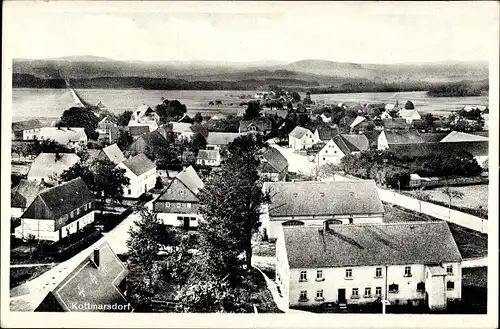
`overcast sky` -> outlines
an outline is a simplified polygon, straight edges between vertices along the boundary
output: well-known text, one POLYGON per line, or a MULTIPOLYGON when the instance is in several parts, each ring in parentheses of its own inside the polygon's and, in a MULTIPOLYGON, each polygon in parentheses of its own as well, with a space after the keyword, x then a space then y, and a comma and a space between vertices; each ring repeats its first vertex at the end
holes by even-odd
POLYGON ((43 58, 76 55, 94 55, 120 60, 168 61, 173 60, 181 61, 198 60, 242 62, 267 60, 289 62, 305 59, 321 59, 345 62, 368 63, 421 62, 448 60, 487 60, 491 57, 492 41, 498 33, 498 2, 480 3, 394 3, 359 3, 309 2, 291 3, 284 2, 224 3, 200 2, 171 3, 159 2, 146 3, 140 2, 118 3, 96 2, 55 2, 10 2, 4 3, 4 33, 8 33, 7 46, 13 58, 43 58))

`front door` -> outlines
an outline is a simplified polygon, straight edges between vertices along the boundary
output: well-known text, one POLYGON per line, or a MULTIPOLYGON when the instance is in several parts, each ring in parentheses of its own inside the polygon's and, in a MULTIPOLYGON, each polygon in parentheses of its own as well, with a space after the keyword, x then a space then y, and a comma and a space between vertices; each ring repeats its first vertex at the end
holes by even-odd
POLYGON ((338 301, 339 303, 347 301, 346 300, 346 290, 344 289, 338 289, 338 301))
POLYGON ((186 230, 188 230, 190 226, 190 218, 188 217, 183 217, 183 222, 185 231, 186 230))
POLYGON ((76 228, 76 231, 79 231, 80 227, 80 223, 81 222, 77 221, 76 226, 77 230, 76 228))

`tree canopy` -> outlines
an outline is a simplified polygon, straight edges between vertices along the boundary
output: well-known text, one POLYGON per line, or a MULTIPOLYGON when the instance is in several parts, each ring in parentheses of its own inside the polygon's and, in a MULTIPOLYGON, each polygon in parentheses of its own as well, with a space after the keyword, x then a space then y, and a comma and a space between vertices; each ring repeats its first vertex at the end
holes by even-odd
POLYGON ((117 123, 118 126, 128 126, 128 124, 130 120, 133 113, 132 111, 125 111, 118 116, 117 123))
POLYGON ((161 123, 166 123, 173 120, 177 120, 181 118, 187 111, 187 109, 185 105, 181 103, 177 100, 171 100, 165 99, 162 103, 157 105, 155 109, 156 113, 159 115, 161 123))
POLYGON ((262 110, 259 103, 254 101, 250 101, 249 103, 248 101, 248 105, 246 110, 244 116, 245 119, 249 119, 256 118, 261 116, 261 110, 262 110))
POLYGON ((99 134, 96 130, 99 122, 99 118, 90 109, 81 107, 72 107, 69 109, 64 111, 61 117, 61 123, 69 127, 83 127, 88 138, 91 139, 98 139, 99 134))

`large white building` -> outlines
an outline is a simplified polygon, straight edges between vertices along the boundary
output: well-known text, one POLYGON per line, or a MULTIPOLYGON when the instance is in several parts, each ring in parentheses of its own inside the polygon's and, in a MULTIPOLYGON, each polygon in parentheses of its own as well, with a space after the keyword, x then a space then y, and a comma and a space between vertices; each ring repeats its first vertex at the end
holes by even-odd
POLYGON ((461 299, 461 255, 446 222, 440 221, 427 221, 423 222, 376 224, 342 225, 331 225, 324 227, 282 227, 276 245, 276 280, 285 301, 292 307, 319 306, 324 303, 334 303, 338 305, 367 304, 386 299, 392 304, 414 304, 426 303, 430 309, 445 309, 448 301, 461 299))
POLYGON ((32 137, 41 140, 53 140, 61 144, 73 149, 78 150, 82 148, 86 147, 88 140, 87 136, 83 128, 79 127, 42 127, 37 131, 32 134, 32 137))
POLYGON ((159 128, 159 124, 158 126, 160 120, 158 115, 152 108, 145 104, 143 104, 136 110, 132 114, 130 120, 128 124, 129 127, 138 126, 149 126, 149 131, 153 131, 159 128))
POLYGON ((27 180, 41 182, 52 184, 56 184, 60 182, 60 176, 64 171, 69 169, 72 166, 80 161, 80 157, 73 153, 40 153, 35 159, 31 165, 27 176, 27 180))
POLYGON ((141 153, 120 163, 116 166, 119 168, 125 169, 125 176, 129 178, 130 181, 129 186, 124 186, 124 198, 137 198, 154 187, 156 183, 156 166, 147 156, 141 153))
POLYGON ((262 189, 271 195, 272 199, 270 203, 262 205, 261 223, 270 239, 276 239, 282 226, 322 226, 326 222, 333 224, 382 223, 385 212, 374 180, 359 180, 357 181, 334 181, 320 182, 316 181, 296 182, 265 182, 262 189))
POLYGON ((320 141, 319 136, 308 129, 298 126, 290 132, 289 137, 289 147, 295 150, 299 150, 308 149, 320 141))
POLYGON ((21 216, 21 225, 15 228, 15 237, 26 239, 31 235, 38 240, 45 240, 58 241, 80 230, 94 221, 94 205, 95 197, 85 184, 81 178, 77 178, 41 192, 30 204, 21 216))
POLYGON ((325 144, 325 146, 318 152, 316 161, 318 161, 320 167, 326 164, 339 164, 342 159, 345 155, 358 153, 369 150, 369 142, 366 136, 362 134, 341 134, 335 136, 325 144))

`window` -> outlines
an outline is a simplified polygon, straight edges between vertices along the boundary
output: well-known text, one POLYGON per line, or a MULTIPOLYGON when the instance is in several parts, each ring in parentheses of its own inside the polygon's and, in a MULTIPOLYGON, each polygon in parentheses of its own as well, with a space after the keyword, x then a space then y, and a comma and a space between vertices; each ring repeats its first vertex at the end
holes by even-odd
POLYGON ((327 160, 325 159, 327 158, 323 157, 323 161, 327 160))
POLYGON ((424 282, 420 282, 418 283, 417 284, 417 292, 424 292, 425 290, 425 284, 424 282))
POLYGON ((324 280, 323 275, 323 271, 321 270, 317 270, 316 282, 317 281, 322 281, 324 280))
POLYGON ((305 289, 304 291, 300 291, 300 297, 299 301, 307 301, 307 292, 305 289))
POLYGON ((454 290, 454 282, 452 281, 448 281, 447 284, 447 290, 454 290))
POLYGON ((353 288, 352 291, 352 296, 350 297, 355 298, 359 298, 359 293, 358 288, 353 288))
POLYGON ((448 265, 446 268, 447 275, 453 275, 453 267, 452 265, 448 265))
POLYGON ((301 271, 300 274, 300 280, 298 281, 307 281, 307 271, 301 271))
POLYGON ((381 296, 382 294, 382 288, 380 287, 376 287, 375 291, 375 295, 377 296, 381 296))
POLYGON ((392 293, 397 293, 399 291, 399 287, 398 284, 393 284, 395 283, 391 284, 390 284, 388 288, 389 288, 389 292, 392 293))
POLYGON ((318 290, 316 293, 316 299, 318 300, 322 300, 324 299, 323 294, 323 290, 318 290))
POLYGON ((191 217, 190 220, 192 221, 196 221, 196 217, 191 217))
POLYGON ((186 203, 186 207, 189 208, 191 208, 191 203, 186 203))
POLYGON ((379 278, 382 277, 382 268, 378 267, 377 269, 376 267, 376 273, 375 277, 379 278))
POLYGON ((329 153, 328 152, 328 150, 325 150, 325 154, 329 153))
POLYGON ((367 297, 371 297, 371 287, 366 287, 365 289, 364 296, 367 297))
POLYGON ((129 196, 131 193, 131 189, 127 189, 129 190, 127 191, 129 196))
POLYGON ((182 204, 181 203, 177 203, 177 208, 181 208, 182 206, 182 204))
POLYGON ((170 205, 171 207, 170 202, 165 202, 165 207, 170 207, 170 205))
POLYGON ((411 268, 410 266, 406 266, 405 269, 404 277, 405 275, 405 277, 409 277, 413 276, 411 274, 411 268))
POLYGON ((348 278, 352 278, 352 269, 346 269, 345 273, 345 277, 348 278))

